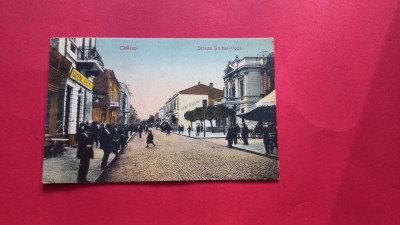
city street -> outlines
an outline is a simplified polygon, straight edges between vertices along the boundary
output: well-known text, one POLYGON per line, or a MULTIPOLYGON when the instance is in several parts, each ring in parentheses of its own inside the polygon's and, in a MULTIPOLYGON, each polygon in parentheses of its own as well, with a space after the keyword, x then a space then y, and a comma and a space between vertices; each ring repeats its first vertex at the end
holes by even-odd
POLYGON ((191 138, 172 134, 168 136, 158 130, 153 130, 155 147, 146 148, 146 134, 139 138, 137 134, 130 142, 124 154, 121 155, 104 174, 100 182, 161 181, 204 180, 279 180, 279 174, 278 161, 270 158, 238 150, 226 148, 226 144, 215 143, 204 140, 191 138))

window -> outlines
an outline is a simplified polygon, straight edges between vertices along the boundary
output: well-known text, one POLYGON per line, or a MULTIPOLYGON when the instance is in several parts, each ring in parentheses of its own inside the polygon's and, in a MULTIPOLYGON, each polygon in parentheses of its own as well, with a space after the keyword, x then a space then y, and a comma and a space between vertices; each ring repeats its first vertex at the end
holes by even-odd
POLYGON ((207 100, 203 100, 202 102, 202 106, 205 107, 207 107, 207 100))
POLYGON ((235 85, 233 83, 231 90, 231 97, 236 97, 235 94, 236 93, 235 89, 235 85))
POLYGON ((70 45, 70 49, 72 52, 76 54, 76 49, 75 45, 71 43, 70 45))
POLYGON ((114 101, 114 102, 118 101, 118 91, 111 91, 110 101, 114 101))
POLYGON ((244 80, 241 80, 240 83, 240 97, 243 97, 244 95, 244 80))

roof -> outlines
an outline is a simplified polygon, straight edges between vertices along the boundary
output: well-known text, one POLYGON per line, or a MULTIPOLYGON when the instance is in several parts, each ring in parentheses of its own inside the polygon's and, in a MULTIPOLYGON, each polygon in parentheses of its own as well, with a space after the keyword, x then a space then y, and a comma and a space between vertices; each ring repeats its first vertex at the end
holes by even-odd
POLYGON ((191 87, 187 89, 182 90, 177 93, 181 94, 185 94, 200 95, 209 95, 207 96, 211 99, 215 99, 223 97, 224 95, 223 91, 219 89, 209 86, 202 84, 198 84, 198 85, 191 87))

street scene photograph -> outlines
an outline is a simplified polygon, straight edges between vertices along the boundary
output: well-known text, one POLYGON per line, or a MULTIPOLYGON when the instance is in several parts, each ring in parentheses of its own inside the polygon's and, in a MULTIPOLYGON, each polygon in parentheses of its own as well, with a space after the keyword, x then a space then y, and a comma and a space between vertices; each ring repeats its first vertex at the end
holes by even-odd
POLYGON ((50 38, 47 101, 43 156, 42 184, 65 183, 145 182, 180 181, 212 181, 279 180, 278 129, 276 114, 276 100, 274 46, 274 38, 227 38, 207 39, 185 38, 69 38, 50 38))

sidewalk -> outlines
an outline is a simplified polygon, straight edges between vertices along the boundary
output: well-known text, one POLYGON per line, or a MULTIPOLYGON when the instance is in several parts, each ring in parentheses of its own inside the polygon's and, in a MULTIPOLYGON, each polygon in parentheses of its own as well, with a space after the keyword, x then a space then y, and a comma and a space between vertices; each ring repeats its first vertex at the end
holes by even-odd
MULTIPOLYGON (((79 165, 79 161, 76 157, 77 148, 70 147, 60 156, 53 157, 49 158, 44 158, 43 166, 42 184, 61 183, 77 183, 77 176, 79 165)), ((91 183, 96 182, 105 170, 101 170, 101 163, 103 155, 103 150, 94 147, 94 159, 90 159, 90 165, 88 174, 87 178, 91 183)), ((111 153, 108 160, 108 166, 116 159, 115 154, 111 153)), ((134 132, 133 135, 128 138, 128 142, 135 136, 134 132)))
MULTIPOLYGON (((258 138, 254 139, 250 138, 248 139, 249 145, 244 145, 242 140, 238 140, 239 142, 238 144, 234 144, 232 145, 234 149, 236 149, 253 153, 266 156, 277 159, 278 157, 278 151, 276 147, 274 148, 273 153, 274 154, 266 155, 266 151, 263 143, 263 139, 258 138)), ((222 133, 210 133, 206 132, 206 137, 202 136, 205 134, 201 133, 200 136, 195 136, 195 133, 191 132, 191 134, 190 138, 201 139, 207 139, 207 141, 217 143, 223 145, 227 145, 227 140, 226 142, 225 138, 227 136, 222 133)), ((179 134, 183 136, 189 137, 187 132, 186 130, 183 134, 179 134)), ((172 133, 179 135, 177 131, 172 133)))
MULTIPOLYGON (((196 131, 190 133, 190 138, 201 139, 218 138, 225 138, 226 136, 227 135, 221 132, 216 133, 218 132, 213 133, 209 132, 205 132, 205 138, 204 136, 204 132, 200 132, 199 136, 196 136, 196 131)), ((184 133, 178 134, 178 131, 170 132, 178 135, 180 135, 189 137, 189 135, 187 129, 182 132, 184 133)))
MULTIPOLYGON (((262 139, 249 139, 249 145, 244 145, 243 142, 241 143, 231 145, 236 149, 250 152, 262 155, 266 155, 266 152, 263 141, 262 139)), ((278 159, 278 151, 276 147, 275 147, 272 154, 266 156, 278 159)))

